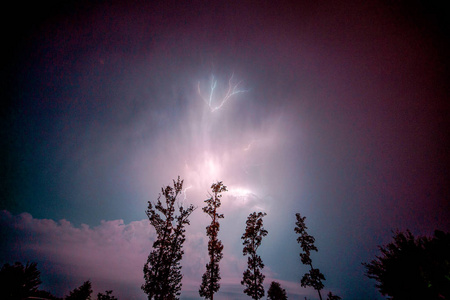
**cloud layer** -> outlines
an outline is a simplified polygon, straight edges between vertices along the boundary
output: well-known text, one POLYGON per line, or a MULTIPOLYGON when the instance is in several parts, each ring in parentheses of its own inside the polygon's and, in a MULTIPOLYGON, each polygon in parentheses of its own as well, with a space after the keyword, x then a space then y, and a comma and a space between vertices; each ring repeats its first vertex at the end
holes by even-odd
MULTIPOLYGON (((140 289, 143 279, 142 269, 152 246, 155 236, 154 231, 147 220, 135 221, 125 225, 122 220, 102 221, 100 225, 93 227, 82 224, 79 228, 64 219, 57 222, 46 219, 36 219, 26 212, 16 216, 6 211, 0 211, 0 222, 4 242, 1 260, 9 261, 37 261, 43 283, 40 288, 48 290, 58 296, 63 296, 86 280, 91 280, 95 293, 113 289, 115 295, 121 299, 146 299, 145 295, 140 289)), ((182 299, 198 299, 198 288, 208 259, 206 252, 207 237, 202 233, 193 233, 189 230, 184 248, 185 254, 182 264, 183 280, 182 299)), ((240 283, 242 273, 247 264, 245 259, 230 252, 230 248, 225 245, 224 258, 221 262, 222 288, 217 295, 217 299, 239 299, 244 297, 240 283)), ((291 295, 302 295, 310 293, 310 290, 300 289, 298 284, 278 279, 291 295)), ((267 277, 265 281, 266 290, 275 274, 267 266, 264 272, 267 277)))
POLYGON ((26 260, 39 262, 38 266, 43 274, 44 282, 43 288, 47 288, 59 296, 69 293, 67 288, 72 289, 80 285, 84 281, 90 279, 93 283, 95 290, 102 291, 114 288, 119 284, 130 288, 130 295, 125 289, 116 291, 116 295, 140 299, 142 295, 136 294, 142 281, 142 268, 152 244, 154 234, 146 220, 132 222, 125 225, 122 220, 102 221, 100 225, 92 228, 83 224, 78 228, 64 219, 57 222, 46 219, 36 219, 26 212, 15 217, 5 210, 0 213, 2 227, 7 236, 8 253, 3 254, 12 255, 10 259, 22 261, 26 260), (45 281, 46 272, 49 276, 61 277, 66 284, 58 287, 58 283, 45 281))

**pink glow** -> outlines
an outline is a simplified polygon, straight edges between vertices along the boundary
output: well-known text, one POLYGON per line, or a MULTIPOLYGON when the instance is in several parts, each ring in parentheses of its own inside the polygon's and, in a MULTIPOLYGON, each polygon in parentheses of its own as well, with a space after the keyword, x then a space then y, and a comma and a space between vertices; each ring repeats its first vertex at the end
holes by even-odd
MULTIPOLYGON (((27 253, 23 260, 38 261, 38 267, 44 277, 47 270, 51 266, 54 275, 67 279, 69 288, 63 289, 52 282, 44 282, 43 287, 52 290, 57 296, 63 296, 89 278, 93 284, 94 293, 106 291, 113 288, 116 296, 123 299, 146 299, 145 295, 139 288, 143 281, 142 267, 149 253, 154 239, 154 231, 147 220, 135 221, 125 225, 122 220, 102 221, 100 225, 91 228, 83 223, 79 228, 64 219, 57 222, 46 219, 36 219, 26 212, 16 216, 6 211, 0 211, 0 223, 9 228, 18 239, 10 242, 10 247, 20 247, 20 253, 27 253)), ((197 297, 202 274, 208 259, 206 251, 207 240, 206 235, 201 232, 194 233, 188 229, 186 242, 184 247, 185 255, 182 262, 183 268, 183 295, 197 297)), ((237 255, 229 245, 225 245, 224 252, 224 257, 220 264, 222 277, 221 283, 223 287, 221 294, 217 295, 219 299, 227 299, 226 292, 233 293, 235 299, 245 299, 240 282, 243 272, 246 267, 246 260, 241 255, 237 255)), ((289 286, 289 292, 298 295, 311 295, 312 291, 303 289, 295 282, 282 281, 283 285, 289 286)), ((268 266, 263 270, 267 277, 265 282, 267 286, 276 275, 268 266)))

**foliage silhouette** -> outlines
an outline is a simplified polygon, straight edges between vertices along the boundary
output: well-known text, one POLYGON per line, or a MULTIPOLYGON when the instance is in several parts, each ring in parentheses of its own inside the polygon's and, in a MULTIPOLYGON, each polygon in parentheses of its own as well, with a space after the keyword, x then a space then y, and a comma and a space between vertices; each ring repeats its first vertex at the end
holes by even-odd
POLYGON ((24 299, 31 296, 35 296, 38 291, 37 289, 41 282, 40 277, 40 273, 37 268, 37 263, 28 263, 24 266, 21 262, 17 262, 13 265, 6 264, 1 268, 0 275, 0 299, 24 299))
POLYGON ((91 280, 88 280, 83 283, 80 287, 76 288, 72 291, 71 291, 69 295, 65 297, 65 300, 86 300, 91 299, 92 289, 92 285, 90 281, 91 280))
POLYGON ((113 292, 112 290, 109 290, 105 291, 105 294, 99 293, 98 292, 97 299, 98 300, 116 300, 118 299, 114 296, 112 296, 112 292, 113 292))
POLYGON ((38 290, 34 295, 34 297, 39 298, 40 298, 48 300, 63 300, 63 298, 60 298, 53 295, 50 292, 42 290, 38 290))
POLYGON ((312 261, 310 257, 311 251, 318 251, 317 247, 314 244, 315 238, 306 232, 307 227, 305 223, 306 217, 302 217, 299 212, 295 215, 297 220, 296 223, 295 232, 300 235, 297 239, 297 241, 301 246, 303 253, 300 253, 301 261, 304 264, 310 266, 309 272, 304 275, 301 280, 301 286, 304 287, 310 286, 311 287, 318 291, 319 297, 322 300, 322 297, 320 292, 324 286, 322 282, 325 278, 319 269, 315 269, 312 265, 312 261))
POLYGON ((175 214, 175 203, 179 195, 182 191, 183 181, 178 177, 177 181, 173 180, 173 187, 169 186, 161 189, 161 193, 158 198, 156 204, 149 201, 146 212, 151 224, 156 229, 157 238, 153 244, 153 248, 143 269, 145 282, 141 287, 148 296, 148 299, 162 300, 163 299, 179 299, 182 283, 181 265, 180 262, 184 253, 182 247, 185 240, 185 226, 190 224, 189 219, 190 214, 195 210, 194 205, 184 208, 182 204, 178 203, 178 215, 175 214), (165 206, 161 201, 161 194, 165 199, 165 206))
MULTIPOLYGON (((308 273, 304 274, 301 280, 301 286, 304 287, 310 286, 317 290, 320 300, 322 300, 321 291, 324 286, 322 281, 326 280, 324 276, 320 271, 320 270, 313 267, 311 257, 310 258, 311 251, 318 251, 317 247, 314 244, 315 238, 307 233, 306 229, 307 229, 305 222, 306 217, 302 217, 300 213, 296 213, 296 226, 294 229, 295 233, 299 234, 297 241, 300 245, 302 249, 303 253, 300 253, 301 262, 305 265, 311 267, 308 273)), ((334 295, 330 292, 328 295, 332 300, 336 300, 341 298, 338 296, 334 295)))
POLYGON ((433 238, 421 237, 415 238, 408 229, 405 233, 396 231, 393 237, 394 241, 384 246, 379 246, 381 254, 369 263, 363 263, 366 269, 366 276, 377 281, 376 286, 381 294, 395 300, 402 299, 450 299, 450 234, 435 230, 433 238))
POLYGON ((327 295, 327 300, 341 300, 341 297, 340 297, 336 295, 335 295, 330 291, 327 295))
POLYGON ((222 252, 223 248, 222 242, 217 238, 220 227, 218 220, 224 218, 223 214, 218 214, 216 209, 220 208, 221 204, 220 200, 222 196, 221 193, 228 190, 226 187, 221 181, 211 185, 211 188, 213 193, 210 198, 204 201, 207 205, 203 207, 203 211, 210 216, 212 220, 210 225, 206 227, 206 233, 209 238, 208 245, 208 253, 210 257, 210 261, 206 266, 206 270, 202 277, 202 282, 199 291, 199 295, 202 297, 213 300, 214 295, 220 288, 219 282, 221 278, 220 273, 219 263, 223 256, 222 252))
POLYGON ((268 295, 268 299, 273 300, 286 300, 287 298, 286 292, 285 289, 281 288, 280 284, 278 282, 272 281, 267 293, 268 295))
POLYGON ((259 299, 263 297, 265 292, 264 291, 263 283, 265 276, 260 271, 265 267, 260 256, 255 253, 261 244, 262 238, 268 234, 267 230, 264 229, 263 224, 263 218, 267 214, 260 212, 258 213, 254 212, 249 215, 246 222, 246 229, 241 238, 244 246, 243 251, 243 255, 248 257, 248 268, 244 272, 241 284, 246 286, 243 292, 254 299, 259 299))

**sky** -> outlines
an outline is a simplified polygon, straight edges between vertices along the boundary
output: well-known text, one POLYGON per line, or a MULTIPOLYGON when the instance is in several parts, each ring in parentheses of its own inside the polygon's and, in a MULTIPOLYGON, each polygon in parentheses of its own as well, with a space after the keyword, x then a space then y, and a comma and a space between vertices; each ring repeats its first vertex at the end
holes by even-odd
POLYGON ((324 292, 331 291, 345 299, 383 299, 361 265, 377 256, 377 246, 390 242, 394 230, 409 230, 416 235, 431 235, 435 229, 450 231, 449 171, 449 38, 448 13, 438 1, 321 1, 46 1, 31 4, 19 3, 4 11, 1 25, 4 48, 1 76, 1 191, 0 222, 1 234, 0 263, 37 261, 44 289, 60 297, 90 279, 95 293, 113 290, 118 299, 144 299, 142 270, 156 235, 145 214, 148 201, 156 201, 161 190, 180 175, 185 189, 178 202, 195 206, 184 247, 182 299, 198 299, 198 289, 208 260, 205 228, 211 220, 201 211, 212 183, 222 181, 229 188, 222 198, 220 238, 224 245, 224 257, 220 264, 222 277, 217 299, 247 299, 240 282, 246 265, 241 238, 247 216, 254 211, 265 211, 264 226, 268 233, 258 251, 265 265, 265 290, 272 281, 279 281, 291 299, 318 299, 314 290, 300 287, 300 277, 309 269, 301 265, 295 231, 295 212, 305 215, 309 233, 315 237, 319 251, 312 254, 313 263, 326 277, 324 292))

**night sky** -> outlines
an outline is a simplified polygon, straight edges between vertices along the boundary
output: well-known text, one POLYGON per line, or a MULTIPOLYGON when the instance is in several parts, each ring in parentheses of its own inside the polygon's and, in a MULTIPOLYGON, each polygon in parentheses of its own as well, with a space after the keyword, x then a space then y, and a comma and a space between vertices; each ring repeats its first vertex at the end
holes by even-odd
POLYGON ((308 269, 301 264, 294 229, 296 212, 306 216, 306 223, 319 251, 312 254, 313 263, 326 277, 324 293, 331 291, 345 299, 383 299, 365 273, 361 263, 370 261, 377 253, 377 246, 391 241, 392 230, 410 230, 415 235, 431 235, 435 229, 450 231, 449 84, 449 13, 439 1, 377 1, 153 1, 44 1, 40 3, 17 3, 2 12, 3 58, 1 72, 1 195, 0 218, 1 234, 0 263, 37 261, 43 283, 41 288, 61 297, 90 278, 95 293, 113 289, 118 299, 144 299, 142 270, 156 235, 145 214, 148 200, 156 201, 161 188, 181 176, 187 189, 179 201, 199 207, 192 215, 184 249, 182 299, 198 299, 198 289, 208 260, 205 230, 211 219, 200 210, 213 182, 222 181, 229 188, 222 201, 223 218, 219 235, 224 245, 224 257, 221 262, 222 286, 216 299, 247 299, 239 282, 246 267, 241 238, 249 212, 266 211, 264 223, 269 233, 259 250, 263 260, 266 292, 272 279, 280 282, 290 299, 318 298, 314 290, 301 288, 299 280, 308 269), (240 91, 222 103, 230 87, 240 91))

